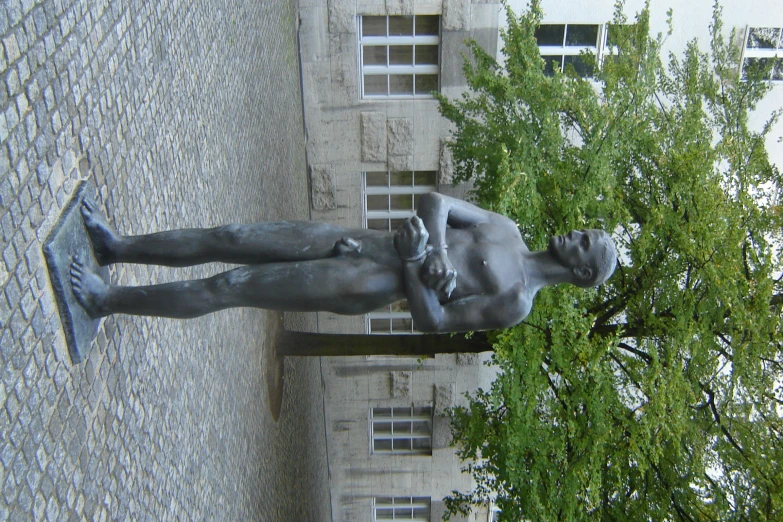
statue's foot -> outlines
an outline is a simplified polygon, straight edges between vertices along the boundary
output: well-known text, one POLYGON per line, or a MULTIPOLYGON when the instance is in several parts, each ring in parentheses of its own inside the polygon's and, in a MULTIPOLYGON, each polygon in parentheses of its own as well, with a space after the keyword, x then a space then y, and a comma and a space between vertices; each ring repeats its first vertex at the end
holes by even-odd
POLYGON ((102 278, 86 266, 82 264, 78 257, 74 257, 70 271, 73 292, 77 300, 91 318, 97 318, 102 317, 109 314, 107 307, 107 302, 109 290, 109 286, 104 282, 102 278))
POLYGON ((117 253, 121 238, 111 226, 107 222, 104 216, 98 211, 97 206, 90 198, 84 198, 82 202, 81 211, 84 223, 93 247, 94 254, 100 266, 105 266, 117 262, 117 253))

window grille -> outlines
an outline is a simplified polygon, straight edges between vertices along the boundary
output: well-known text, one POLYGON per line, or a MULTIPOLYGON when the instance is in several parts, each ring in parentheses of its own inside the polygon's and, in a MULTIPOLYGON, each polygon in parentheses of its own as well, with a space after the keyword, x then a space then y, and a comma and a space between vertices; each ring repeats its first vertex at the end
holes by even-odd
POLYGON ((419 407, 411 406, 410 407, 378 408, 373 408, 371 412, 371 427, 372 453, 378 453, 431 455, 432 447, 432 406, 419 407))
POLYGON ((541 24, 535 33, 541 55, 545 62, 544 74, 548 76, 553 76, 556 69, 565 70, 568 64, 572 65, 576 74, 583 78, 592 78, 595 73, 592 62, 586 60, 581 55, 584 50, 596 56, 595 63, 600 64, 618 54, 618 49, 613 37, 618 29, 631 26, 625 25, 601 24, 541 24))
POLYGON ((363 16, 359 18, 359 39, 361 79, 361 92, 363 98, 421 97, 432 97, 432 92, 438 90, 439 78, 439 15, 413 15, 411 16, 363 16))
POLYGON ((749 71, 770 69, 765 71, 763 79, 774 81, 783 81, 783 28, 765 27, 749 27, 746 34, 742 66, 742 78, 747 79, 749 71))
POLYGON ((540 24, 535 33, 541 55, 545 62, 545 74, 553 77, 556 67, 565 72, 567 64, 572 65, 576 73, 581 77, 592 77, 594 72, 589 62, 586 62, 580 54, 584 51, 589 51, 598 57, 598 44, 602 26, 595 24, 540 24))
POLYGON ((378 172, 364 172, 365 185, 366 227, 372 229, 394 231, 407 219, 416 215, 420 195, 436 191, 436 171, 376 171, 378 172))
POLYGON ((431 502, 430 497, 374 497, 374 521, 389 520, 401 520, 421 522, 430 522, 431 502))

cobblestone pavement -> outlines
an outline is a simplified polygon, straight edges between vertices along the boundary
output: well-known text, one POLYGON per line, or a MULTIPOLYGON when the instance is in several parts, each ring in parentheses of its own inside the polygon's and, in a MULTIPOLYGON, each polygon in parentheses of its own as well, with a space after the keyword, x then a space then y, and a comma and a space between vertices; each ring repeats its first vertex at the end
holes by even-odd
MULTIPOLYGON (((100 191, 100 203, 121 233, 142 233, 165 229, 287 218, 308 219, 302 114, 296 42, 297 2, 263 0, 3 0, 0 4, 0 251, 0 342, 3 368, 0 386, 0 520, 210 520, 321 521, 330 520, 319 359, 286 361, 285 399, 279 423, 271 419, 262 360, 267 313, 257 310, 229 310, 191 321, 116 316, 103 322, 89 357, 78 367, 70 364, 40 247, 80 177, 91 178, 100 191)), ((221 267, 207 266, 182 269, 119 265, 110 271, 113 281, 131 285, 207 276, 221 267)))

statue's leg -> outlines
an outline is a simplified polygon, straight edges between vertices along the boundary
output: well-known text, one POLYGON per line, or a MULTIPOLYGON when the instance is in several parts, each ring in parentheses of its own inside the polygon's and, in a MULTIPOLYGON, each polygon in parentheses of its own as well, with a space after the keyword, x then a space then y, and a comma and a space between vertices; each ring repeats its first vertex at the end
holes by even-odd
POLYGON ((241 225, 230 225, 207 229, 183 229, 136 236, 123 236, 116 233, 91 201, 85 199, 81 209, 85 225, 90 236, 97 260, 101 266, 119 262, 162 265, 175 267, 188 266, 210 262, 221 262, 241 264, 251 264, 322 259, 335 255, 335 245, 343 238, 360 236, 367 231, 353 231, 323 223, 309 222, 276 222, 241 225))
POLYGON ((93 318, 118 313, 178 318, 191 318, 232 307, 254 307, 284 311, 325 311, 352 315, 366 313, 403 298, 404 294, 401 270, 379 264, 366 258, 342 256, 328 259, 289 263, 275 263, 245 266, 205 279, 138 287, 128 287, 109 285, 77 260, 71 266, 71 281, 76 298, 93 318))

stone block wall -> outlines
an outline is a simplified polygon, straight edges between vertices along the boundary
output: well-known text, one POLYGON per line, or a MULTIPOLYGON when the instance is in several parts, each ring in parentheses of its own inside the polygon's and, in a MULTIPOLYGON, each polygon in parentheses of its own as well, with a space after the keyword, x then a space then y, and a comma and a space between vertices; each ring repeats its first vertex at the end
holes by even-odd
MULTIPOLYGON (((429 496, 431 500, 431 521, 439 521, 443 511, 442 498, 455 490, 468 491, 472 486, 471 477, 460 472, 460 464, 450 444, 451 436, 448 420, 443 416, 447 409, 463 402, 463 393, 489 385, 495 370, 480 363, 489 356, 484 354, 470 363, 459 363, 455 354, 443 354, 421 361, 411 358, 385 357, 355 357, 329 358, 324 367, 324 380, 326 384, 325 420, 328 440, 330 481, 333 519, 348 522, 362 522, 372 519, 372 501, 374 496, 429 496), (371 413, 372 408, 408 407, 412 405, 433 407, 432 451, 430 455, 400 455, 372 452, 371 413)), ((474 515, 460 520, 475 522, 487 520, 474 515)))

